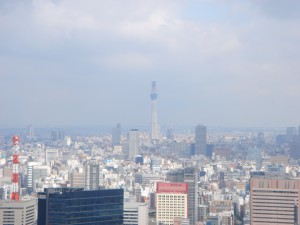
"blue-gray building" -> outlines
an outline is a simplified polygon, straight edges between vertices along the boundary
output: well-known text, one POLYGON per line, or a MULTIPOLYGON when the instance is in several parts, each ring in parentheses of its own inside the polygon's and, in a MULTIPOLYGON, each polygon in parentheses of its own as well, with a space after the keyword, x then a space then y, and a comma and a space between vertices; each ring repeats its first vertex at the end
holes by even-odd
POLYGON ((123 200, 124 194, 123 189, 92 190, 86 191, 82 188, 50 188, 45 190, 45 192, 39 193, 38 208, 38 225, 80 225, 90 224, 97 225, 123 225, 123 200))

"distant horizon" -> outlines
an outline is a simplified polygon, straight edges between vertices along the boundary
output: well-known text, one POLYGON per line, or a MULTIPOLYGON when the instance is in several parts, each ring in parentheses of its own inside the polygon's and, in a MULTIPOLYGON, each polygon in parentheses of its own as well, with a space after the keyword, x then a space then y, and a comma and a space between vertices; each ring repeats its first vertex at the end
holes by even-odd
MULTIPOLYGON (((226 129, 239 130, 239 129, 243 130, 247 129, 252 130, 260 130, 264 129, 269 130, 284 130, 288 127, 294 127, 298 128, 300 125, 288 126, 226 126, 208 125, 201 123, 197 123, 199 124, 191 125, 184 125, 168 126, 164 125, 164 126, 159 127, 165 131, 169 129, 175 129, 173 130, 180 129, 178 130, 185 129, 193 129, 198 125, 200 124, 206 126, 208 130, 209 129, 217 130, 220 129, 226 129)), ((25 126, 19 125, 4 126, 0 124, 0 130, 3 129, 25 129, 30 125, 32 125, 34 129, 53 129, 51 130, 60 129, 111 129, 116 127, 117 123, 116 124, 88 125, 46 125, 36 126, 32 124, 29 124, 25 126)), ((142 124, 138 125, 136 124, 134 125, 124 124, 120 123, 122 129, 126 129, 127 130, 132 129, 136 129, 149 130, 150 132, 151 126, 149 125, 142 124)))

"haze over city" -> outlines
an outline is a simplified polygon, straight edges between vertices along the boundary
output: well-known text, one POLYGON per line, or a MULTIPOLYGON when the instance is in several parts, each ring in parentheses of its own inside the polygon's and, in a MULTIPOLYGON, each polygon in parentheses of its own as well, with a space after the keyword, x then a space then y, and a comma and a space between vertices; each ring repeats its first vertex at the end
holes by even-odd
POLYGON ((224 225, 300 225, 300 41, 300 0, 281 1, 261 0, 236 1, 208 0, 120 1, 84 0, 0 0, 0 225, 224 225))
POLYGON ((300 72, 300 31, 300 2, 295 0, 285 1, 126 1, 37 0, 19 1, 1 0, 0 5, 0 127, 35 125, 40 126, 104 125, 112 125, 120 122, 125 125, 150 125, 150 84, 152 80, 157 81, 158 97, 158 121, 163 125, 175 126, 180 125, 194 125, 200 122, 210 126, 257 126, 282 127, 299 124, 300 72))

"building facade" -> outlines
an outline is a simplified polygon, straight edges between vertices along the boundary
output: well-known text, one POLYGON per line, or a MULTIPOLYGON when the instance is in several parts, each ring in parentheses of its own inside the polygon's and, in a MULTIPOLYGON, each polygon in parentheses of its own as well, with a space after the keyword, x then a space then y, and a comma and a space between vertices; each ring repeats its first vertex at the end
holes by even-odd
POLYGON ((29 193, 32 192, 33 188, 32 190, 33 184, 33 167, 38 165, 39 166, 43 165, 40 163, 42 162, 28 162, 27 165, 27 179, 26 184, 27 190, 29 193))
POLYGON ((49 170, 48 166, 38 165, 36 165, 32 167, 32 189, 35 193, 36 191, 36 187, 37 189, 36 183, 41 179, 43 179, 47 177, 48 175, 49 170))
POLYGON ((124 225, 148 225, 148 205, 147 203, 129 202, 125 202, 124 205, 124 225))
POLYGON ((23 225, 28 224, 32 225, 36 224, 37 220, 37 199, 33 198, 31 199, 24 199, 19 201, 1 200, 0 203, 0 224, 5 225, 23 225))
POLYGON ((85 190, 97 190, 99 189, 100 171, 99 162, 96 160, 88 160, 90 161, 86 161, 85 166, 85 176, 84 174, 85 180, 85 190))
POLYGON ((48 162, 55 161, 58 159, 58 149, 52 148, 47 148, 49 149, 45 149, 45 163, 47 164, 48 162))
POLYGON ((124 196, 123 189, 93 190, 89 191, 85 191, 81 188, 51 188, 47 189, 46 188, 44 193, 39 193, 39 212, 38 225, 43 225, 48 224, 63 225, 68 224, 72 225, 79 224, 83 225, 87 224, 100 225, 123 225, 123 200, 124 196))
POLYGON ((251 213, 250 217, 251 221, 251 225, 294 225, 300 223, 299 217, 300 209, 299 211, 300 191, 300 179, 292 179, 284 177, 253 177, 250 181, 250 207, 251 213))
POLYGON ((70 183, 71 187, 76 188, 74 187, 80 188, 84 188, 85 186, 85 173, 76 171, 74 171, 70 173, 70 183))

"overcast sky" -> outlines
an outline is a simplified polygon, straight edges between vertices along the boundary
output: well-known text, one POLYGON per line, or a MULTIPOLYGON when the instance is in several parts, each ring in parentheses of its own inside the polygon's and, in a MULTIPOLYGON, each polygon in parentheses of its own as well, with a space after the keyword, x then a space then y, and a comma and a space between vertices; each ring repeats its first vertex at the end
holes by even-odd
POLYGON ((201 124, 212 126, 295 126, 300 124, 300 0, 252 0, 246 1, 200 0, 196 1, 180 0, 122 1, 76 0, 0 0, 0 126, 24 126, 31 123, 35 126, 100 125, 113 125, 119 122, 126 125, 150 125, 150 99, 151 81, 156 79, 158 88, 158 119, 160 124, 169 126, 201 124))

